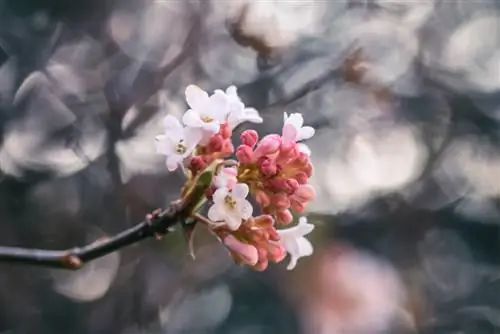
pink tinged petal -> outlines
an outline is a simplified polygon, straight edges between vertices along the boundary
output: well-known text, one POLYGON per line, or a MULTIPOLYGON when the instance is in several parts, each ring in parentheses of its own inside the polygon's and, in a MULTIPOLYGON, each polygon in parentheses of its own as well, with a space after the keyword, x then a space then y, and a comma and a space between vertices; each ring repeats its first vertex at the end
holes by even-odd
POLYGON ((207 214, 209 219, 215 222, 224 220, 225 216, 222 208, 217 204, 213 204, 209 209, 208 214, 207 214))
POLYGON ((204 123, 200 118, 199 114, 195 111, 191 109, 190 108, 183 116, 182 120, 185 125, 191 127, 200 127, 204 125, 204 123))
POLYGON ((240 199, 245 199, 247 196, 249 192, 249 188, 247 184, 243 183, 239 183, 235 185, 232 191, 232 194, 235 198, 240 199))
POLYGON ((290 124, 285 124, 282 130, 283 137, 282 135, 283 144, 288 145, 292 143, 295 143, 297 138, 298 132, 297 128, 290 124))
POLYGON ((314 188, 309 184, 304 184, 299 186, 296 190, 293 195, 295 197, 300 201, 305 202, 312 200, 316 197, 316 194, 314 188))
POLYGON ((314 136, 315 132, 315 130, 313 127, 307 126, 306 127, 302 127, 299 131, 297 140, 299 141, 302 140, 306 140, 314 136))
POLYGON ((182 129, 182 125, 181 124, 177 118, 171 115, 167 115, 163 120, 163 123, 165 130, 178 130, 182 129))
POLYGON ((271 134, 266 136, 258 143, 254 153, 254 157, 258 159, 261 155, 262 156, 273 154, 277 152, 281 144, 281 138, 279 135, 275 134, 271 134))
POLYGON ((185 91, 186 100, 190 108, 197 110, 202 110, 208 106, 208 104, 209 98, 207 93, 197 86, 195 85, 188 85, 185 91))
POLYGON ((222 206, 223 208, 224 204, 225 198, 228 194, 229 191, 228 188, 222 187, 224 188, 218 188, 213 195, 213 197, 212 198, 214 203, 222 206))
POLYGON ((252 266, 257 264, 259 258, 257 249, 253 246, 242 242, 236 238, 232 235, 229 235, 223 239, 223 242, 226 247, 239 258, 240 258, 248 265, 252 266))
POLYGON ((171 172, 176 170, 179 165, 182 161, 182 157, 178 155, 169 155, 166 159, 166 163, 167 169, 171 172))
POLYGON ((253 211, 253 208, 250 202, 246 200, 245 200, 240 203, 240 210, 242 219, 247 220, 245 219, 249 219, 252 215, 253 211))

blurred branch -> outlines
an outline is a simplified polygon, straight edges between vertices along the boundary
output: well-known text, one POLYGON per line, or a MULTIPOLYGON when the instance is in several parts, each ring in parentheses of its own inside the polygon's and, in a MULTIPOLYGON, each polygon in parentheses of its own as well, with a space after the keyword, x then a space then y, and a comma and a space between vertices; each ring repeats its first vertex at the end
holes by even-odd
POLYGON ((182 206, 175 202, 167 209, 162 211, 158 210, 146 215, 146 219, 133 227, 123 231, 112 237, 98 240, 88 245, 65 250, 47 250, 26 248, 10 247, 0 247, 0 262, 24 264, 66 269, 75 270, 81 268, 85 263, 101 257, 142 240, 152 237, 159 237, 165 235, 170 232, 173 226, 185 219, 186 215, 186 206, 182 206))

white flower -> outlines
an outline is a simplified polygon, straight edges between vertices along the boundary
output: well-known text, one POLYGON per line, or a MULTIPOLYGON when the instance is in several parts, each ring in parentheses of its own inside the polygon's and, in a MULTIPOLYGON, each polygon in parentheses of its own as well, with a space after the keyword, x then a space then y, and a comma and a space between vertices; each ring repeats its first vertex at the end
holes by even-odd
MULTIPOLYGON (((303 116, 299 113, 293 113, 289 116, 285 111, 284 114, 284 124, 282 132, 283 142, 285 145, 294 143, 311 138, 315 133, 314 127, 309 126, 303 126, 304 122, 303 116)), ((304 144, 300 144, 299 147, 300 151, 310 155, 310 151, 308 147, 304 144)))
POLYGON ((287 270, 291 270, 295 268, 296 265, 299 258, 312 255, 313 251, 313 246, 304 236, 310 233, 314 229, 314 225, 308 223, 306 217, 301 217, 299 220, 299 224, 293 227, 286 229, 278 230, 280 237, 280 242, 289 254, 290 256, 290 262, 288 266, 287 265, 287 270))
POLYGON ((225 121, 228 111, 228 101, 223 92, 219 91, 210 96, 198 86, 190 85, 185 89, 186 100, 190 108, 183 116, 183 122, 187 127, 202 128, 209 136, 219 131, 221 123, 225 121))
POLYGON ((246 108, 244 104, 239 97, 237 93, 237 88, 234 86, 229 86, 225 93, 220 90, 216 90, 216 93, 222 93, 226 97, 228 105, 228 113, 227 120, 229 125, 232 130, 242 123, 248 121, 254 123, 262 123, 263 121, 259 114, 257 110, 253 108, 246 108))
POLYGON ((173 171, 182 163, 185 158, 189 156, 201 140, 202 134, 199 129, 188 128, 184 128, 176 118, 171 115, 167 115, 164 119, 165 134, 156 136, 156 152, 167 156, 166 160, 166 164, 169 171, 173 171))
POLYGON ((250 218, 253 212, 253 208, 249 201, 245 199, 249 193, 249 189, 247 185, 242 183, 237 183, 232 190, 225 187, 217 189, 213 195, 213 201, 214 203, 210 208, 208 212, 208 218, 215 222, 224 222, 230 230, 237 230, 240 226, 243 220, 250 218))
POLYGON ((227 167, 221 169, 215 178, 214 183, 217 188, 224 188, 232 189, 237 183, 237 169, 234 167, 227 167))

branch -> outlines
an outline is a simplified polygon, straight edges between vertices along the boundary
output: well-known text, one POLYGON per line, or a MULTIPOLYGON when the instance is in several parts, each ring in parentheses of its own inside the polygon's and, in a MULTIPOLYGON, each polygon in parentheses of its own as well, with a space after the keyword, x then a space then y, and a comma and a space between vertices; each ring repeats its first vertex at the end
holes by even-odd
POLYGON ((65 250, 48 250, 24 248, 12 247, 0 247, 0 262, 35 265, 47 267, 75 270, 80 268, 85 263, 101 257, 142 240, 152 237, 166 235, 174 225, 184 220, 186 211, 178 204, 174 202, 168 209, 161 211, 159 210, 147 215, 145 220, 135 226, 124 231, 110 238, 96 241, 88 245, 65 250))

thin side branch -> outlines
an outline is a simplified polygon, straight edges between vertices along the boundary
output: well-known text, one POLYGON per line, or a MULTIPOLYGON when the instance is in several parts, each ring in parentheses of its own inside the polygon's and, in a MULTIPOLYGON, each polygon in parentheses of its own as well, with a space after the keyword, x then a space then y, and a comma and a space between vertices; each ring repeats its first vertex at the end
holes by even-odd
POLYGON ((166 210, 155 212, 146 216, 146 219, 133 227, 122 232, 110 238, 99 240, 88 245, 65 250, 48 250, 24 248, 12 247, 0 247, 0 262, 24 264, 66 269, 74 270, 78 269, 85 263, 101 257, 142 240, 152 237, 157 237, 167 234, 173 226, 180 222, 184 219, 184 212, 178 204, 172 204, 170 208, 166 210))

